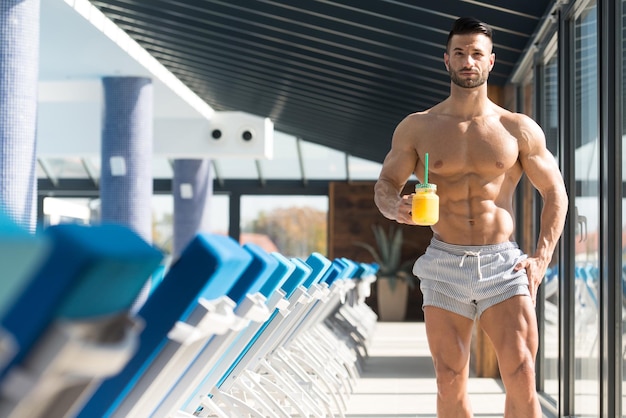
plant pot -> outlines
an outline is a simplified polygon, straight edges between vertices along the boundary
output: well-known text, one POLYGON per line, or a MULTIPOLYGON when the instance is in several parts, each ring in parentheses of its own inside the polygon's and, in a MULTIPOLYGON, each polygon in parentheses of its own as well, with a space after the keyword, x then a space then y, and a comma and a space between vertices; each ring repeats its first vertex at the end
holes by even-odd
POLYGON ((408 284, 403 280, 396 280, 393 291, 390 289, 389 280, 380 279, 376 281, 377 285, 377 298, 378 320, 383 322, 404 321, 406 315, 408 300, 408 284))

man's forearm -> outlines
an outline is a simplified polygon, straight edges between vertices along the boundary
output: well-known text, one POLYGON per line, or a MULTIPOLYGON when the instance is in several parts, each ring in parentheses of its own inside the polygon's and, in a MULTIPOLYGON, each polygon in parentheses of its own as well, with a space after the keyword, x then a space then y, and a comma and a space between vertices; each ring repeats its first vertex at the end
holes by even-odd
POLYGON ((396 220, 399 206, 401 198, 398 190, 387 181, 379 179, 375 185, 374 190, 374 201, 382 215, 391 220, 396 220))
POLYGON ((548 264, 552 257, 559 239, 563 231, 568 205, 567 195, 564 191, 555 191, 548 195, 544 199, 544 206, 542 210, 541 219, 540 231, 535 252, 535 256, 545 260, 548 264))

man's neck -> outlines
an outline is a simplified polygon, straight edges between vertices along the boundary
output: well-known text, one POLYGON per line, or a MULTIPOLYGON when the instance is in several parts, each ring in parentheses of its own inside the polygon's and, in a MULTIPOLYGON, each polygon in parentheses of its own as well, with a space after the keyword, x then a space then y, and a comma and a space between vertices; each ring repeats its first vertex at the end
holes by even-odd
POLYGON ((447 100, 448 104, 448 108, 451 113, 467 120, 470 120, 476 117, 483 116, 488 113, 491 113, 491 102, 487 95, 487 85, 484 84, 476 88, 464 88, 452 84, 450 96, 447 100))

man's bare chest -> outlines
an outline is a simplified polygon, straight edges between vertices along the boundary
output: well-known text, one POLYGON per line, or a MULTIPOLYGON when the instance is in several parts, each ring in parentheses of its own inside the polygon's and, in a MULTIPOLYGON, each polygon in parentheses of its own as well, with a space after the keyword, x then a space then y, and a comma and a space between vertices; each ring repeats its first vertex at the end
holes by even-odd
POLYGON ((433 123, 428 127, 426 135, 421 136, 418 143, 417 150, 422 162, 425 152, 429 152, 429 169, 434 173, 442 175, 449 175, 469 173, 483 173, 487 175, 506 171, 517 163, 519 152, 517 139, 500 124, 492 123, 442 123, 433 123))

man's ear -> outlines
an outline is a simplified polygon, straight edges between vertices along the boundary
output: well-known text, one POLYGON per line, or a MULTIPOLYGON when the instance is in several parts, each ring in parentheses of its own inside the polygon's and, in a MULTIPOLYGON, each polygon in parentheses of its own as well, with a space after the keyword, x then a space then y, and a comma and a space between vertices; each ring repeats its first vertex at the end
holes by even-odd
POLYGON ((445 66, 447 71, 449 71, 449 56, 446 51, 445 53, 444 51, 444 64, 445 66))
POLYGON ((489 71, 491 72, 495 64, 495 53, 492 52, 490 56, 490 66, 489 71))

